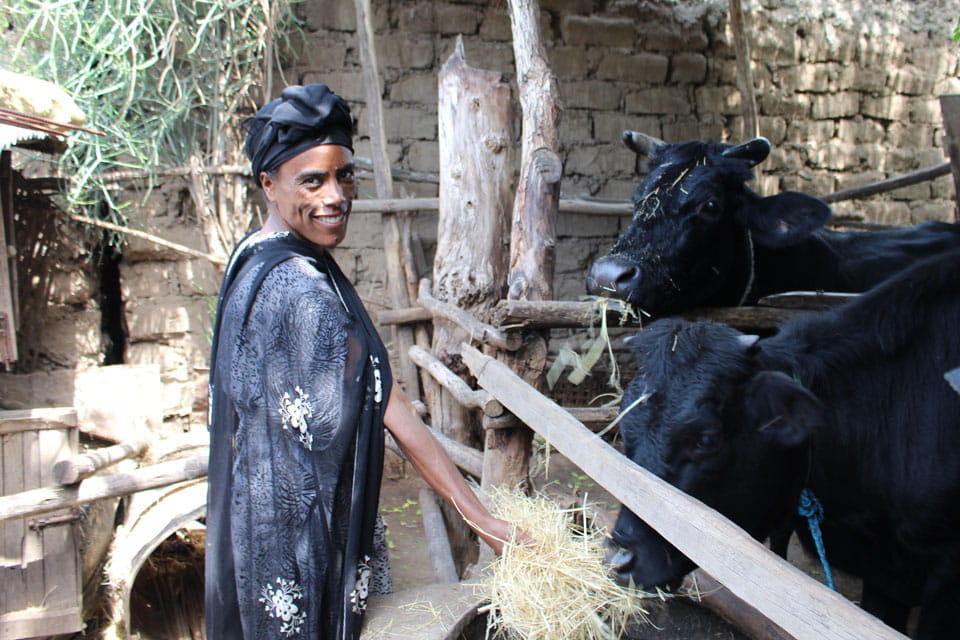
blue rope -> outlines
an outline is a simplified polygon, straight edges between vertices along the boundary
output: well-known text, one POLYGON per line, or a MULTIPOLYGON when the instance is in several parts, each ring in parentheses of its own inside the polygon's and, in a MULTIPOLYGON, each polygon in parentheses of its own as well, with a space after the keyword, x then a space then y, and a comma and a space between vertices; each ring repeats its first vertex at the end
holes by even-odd
POLYGON ((804 488, 801 493, 798 508, 799 515, 805 517, 822 566, 824 570, 826 585, 836 591, 831 571, 826 556, 820 525, 824 516, 822 504, 811 490, 804 488))

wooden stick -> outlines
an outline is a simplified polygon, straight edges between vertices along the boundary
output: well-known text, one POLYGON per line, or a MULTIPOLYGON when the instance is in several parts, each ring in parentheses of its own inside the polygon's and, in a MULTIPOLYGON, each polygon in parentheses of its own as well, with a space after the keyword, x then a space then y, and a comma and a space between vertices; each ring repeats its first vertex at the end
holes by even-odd
POLYGON ((204 476, 207 472, 208 454, 204 453, 190 457, 174 460, 146 467, 130 472, 91 477, 75 485, 40 488, 0 497, 0 522, 27 517, 76 506, 106 498, 117 497, 204 476))
POLYGON ((725 517, 629 460, 583 426, 560 407, 540 394, 502 363, 465 344, 461 348, 462 357, 481 385, 558 450, 658 532, 686 556, 769 619, 798 639, 843 640, 886 640, 906 638, 777 556, 725 517))
POLYGON ((402 324, 428 322, 432 322, 433 318, 433 314, 428 310, 418 306, 404 309, 397 309, 381 311, 376 314, 377 321, 379 325, 402 324))
MULTIPOLYGON (((354 0, 357 19, 356 35, 362 68, 366 97, 364 116, 368 122, 377 195, 381 198, 393 198, 392 175, 387 148, 382 102, 382 91, 371 14, 371 0, 354 0)), ((403 250, 398 219, 395 213, 381 212, 388 295, 394 308, 405 308, 411 303, 403 271, 403 250)), ((401 387, 413 396, 420 396, 416 367, 406 359, 401 358, 394 368, 394 375, 401 387)), ((399 353, 404 353, 415 343, 414 332, 408 327, 396 325, 391 330, 399 353)))
POLYGON ((887 192, 922 182, 929 181, 944 175, 948 175, 951 171, 949 161, 940 164, 918 170, 898 176, 860 186, 848 188, 818 197, 823 201, 829 203, 866 197, 887 192))
POLYGON ((473 340, 509 351, 516 351, 520 345, 520 337, 512 334, 507 334, 492 326, 482 322, 470 314, 451 304, 440 301, 433 297, 430 292, 431 284, 428 279, 423 279, 420 284, 418 301, 421 306, 429 310, 436 316, 440 316, 459 326, 469 334, 473 340))
POLYGON ((759 124, 758 120, 756 96, 751 66, 752 62, 748 36, 744 24, 744 16, 740 0, 729 0, 729 14, 735 54, 737 71, 737 82, 742 101, 743 125, 742 135, 744 140, 749 140, 755 138, 759 135, 759 124))
POLYGON ((459 577, 454 560, 450 543, 437 495, 430 487, 422 487, 419 492, 419 499, 423 521, 424 531, 434 576, 434 582, 440 584, 449 584, 459 582, 459 577))
POLYGON ((480 409, 488 416, 495 417, 503 414, 503 406, 487 392, 483 390, 474 390, 469 387, 466 382, 448 368, 430 351, 417 345, 412 345, 408 351, 409 356, 417 365, 425 370, 441 385, 448 391, 461 406, 480 409))
POLYGON ((120 461, 143 453, 150 446, 150 439, 141 439, 87 452, 86 453, 56 462, 53 467, 53 477, 60 484, 72 484, 89 477, 104 468, 120 461))
POLYGON ((165 240, 159 237, 145 232, 132 229, 101 220, 91 218, 77 214, 70 214, 70 218, 79 222, 140 238, 180 253, 207 260, 212 263, 222 266, 226 266, 226 259, 189 248, 185 246, 165 240))

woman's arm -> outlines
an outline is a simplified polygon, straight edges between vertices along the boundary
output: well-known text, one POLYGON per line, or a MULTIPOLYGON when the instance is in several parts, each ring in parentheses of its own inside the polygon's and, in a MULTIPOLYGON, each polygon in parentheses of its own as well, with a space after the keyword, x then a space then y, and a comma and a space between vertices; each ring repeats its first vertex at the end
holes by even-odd
MULTIPOLYGON (((477 532, 497 553, 501 553, 504 541, 510 540, 514 526, 492 516, 478 498, 434 436, 423 423, 412 404, 399 386, 393 384, 384 418, 385 425, 390 431, 402 451, 421 476, 445 501, 458 510, 469 526, 477 532)), ((527 537, 519 532, 522 538, 527 537)))

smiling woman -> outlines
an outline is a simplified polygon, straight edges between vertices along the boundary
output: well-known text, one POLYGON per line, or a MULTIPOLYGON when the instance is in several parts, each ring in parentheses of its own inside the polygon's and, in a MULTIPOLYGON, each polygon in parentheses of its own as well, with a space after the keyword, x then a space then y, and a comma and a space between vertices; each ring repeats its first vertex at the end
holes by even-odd
POLYGON ((268 221, 238 244, 228 264, 219 300, 210 371, 210 450, 206 561, 206 637, 220 640, 297 637, 345 640, 357 638, 368 594, 390 593, 391 579, 378 501, 386 426, 420 475, 497 550, 513 533, 508 523, 490 516, 392 378, 387 352, 357 294, 328 251, 344 240, 354 189, 352 123, 348 104, 322 84, 289 87, 245 123, 248 134, 245 149, 268 206, 268 221))
POLYGON ((321 145, 307 150, 284 163, 275 172, 262 172, 260 178, 270 217, 261 230, 261 234, 288 231, 319 249, 331 248, 340 244, 344 238, 355 188, 354 167, 351 150, 339 145, 321 145))

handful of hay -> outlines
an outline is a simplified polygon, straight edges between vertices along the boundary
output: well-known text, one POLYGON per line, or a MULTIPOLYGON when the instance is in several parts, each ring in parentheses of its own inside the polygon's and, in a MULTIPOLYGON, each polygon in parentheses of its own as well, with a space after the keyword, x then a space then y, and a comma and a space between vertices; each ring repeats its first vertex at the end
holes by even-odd
POLYGON ((586 507, 565 509, 547 496, 528 497, 516 491, 495 489, 491 496, 491 511, 498 517, 515 524, 536 541, 534 545, 506 544, 502 555, 493 562, 479 587, 483 596, 489 600, 487 637, 508 638, 512 640, 606 640, 620 637, 631 617, 645 618, 646 612, 641 602, 648 594, 620 585, 613 580, 605 563, 604 531, 587 523, 586 507))

